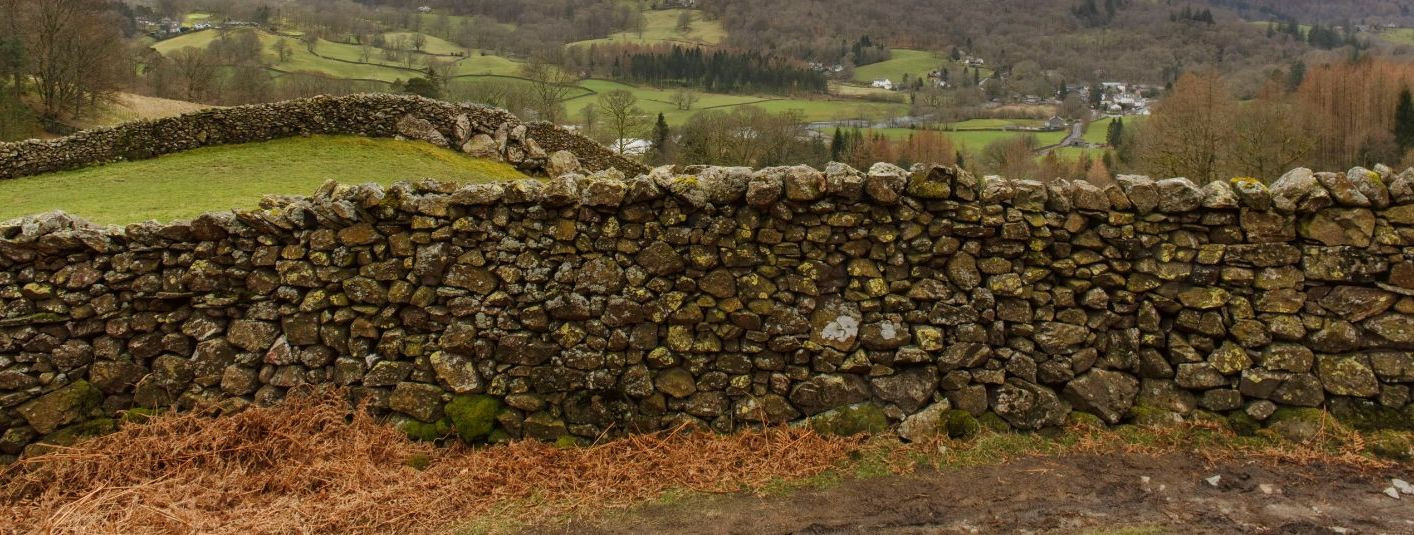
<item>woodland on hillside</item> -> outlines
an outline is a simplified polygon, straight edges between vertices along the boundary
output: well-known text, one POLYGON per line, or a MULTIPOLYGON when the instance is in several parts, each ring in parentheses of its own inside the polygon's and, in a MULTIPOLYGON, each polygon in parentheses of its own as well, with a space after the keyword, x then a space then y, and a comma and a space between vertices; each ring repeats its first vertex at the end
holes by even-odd
POLYGON ((1061 72, 1069 81, 1116 80, 1162 84, 1173 81, 1188 66, 1215 65, 1227 73, 1294 61, 1305 49, 1304 43, 1280 35, 1269 37, 1257 26, 1222 11, 1204 16, 1187 3, 1104 0, 1001 0, 982 3, 971 0, 886 0, 859 3, 852 0, 714 0, 703 5, 729 29, 729 45, 745 48, 773 50, 805 59, 828 62, 851 60, 848 41, 864 34, 893 48, 946 49, 957 46, 994 64, 1014 65, 1028 60, 1061 72), (1182 17, 1185 8, 1198 15, 1182 17))

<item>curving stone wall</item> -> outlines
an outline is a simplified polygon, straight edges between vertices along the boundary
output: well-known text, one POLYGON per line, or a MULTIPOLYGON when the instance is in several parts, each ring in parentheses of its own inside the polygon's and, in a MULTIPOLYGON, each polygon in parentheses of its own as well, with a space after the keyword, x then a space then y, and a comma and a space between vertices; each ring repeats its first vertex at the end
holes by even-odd
POLYGON ((11 456, 37 440, 59 441, 111 427, 112 419, 133 407, 231 410, 276 402, 300 384, 339 385, 418 436, 457 434, 471 440, 517 436, 551 439, 662 429, 688 421, 723 432, 746 425, 806 419, 829 430, 872 429, 895 423, 906 437, 925 433, 963 411, 1027 430, 1060 425, 1076 410, 1113 423, 1210 411, 1250 421, 1266 419, 1279 407, 1326 407, 1406 426, 1414 421, 1414 171, 1291 172, 1269 188, 1253 180, 1196 187, 1187 180, 1121 176, 1116 187, 980 178, 950 167, 877 165, 865 173, 835 163, 827 168, 662 168, 627 180, 615 171, 467 187, 430 181, 381 187, 328 184, 309 198, 277 199, 260 211, 205 215, 190 222, 99 229, 55 214, 0 226, 0 448, 11 456))
POLYGON ((455 104, 406 95, 382 94, 361 94, 337 97, 319 97, 266 104, 208 109, 175 117, 126 123, 115 127, 90 130, 59 139, 0 143, 0 180, 128 160, 144 159, 206 146, 253 142, 317 134, 335 134, 418 139, 480 157, 508 161, 526 172, 545 174, 564 170, 548 169, 550 155, 561 150, 575 155, 587 171, 598 171, 613 168, 631 174, 648 171, 642 164, 626 159, 583 137, 548 123, 525 124, 504 110, 475 105, 455 104))

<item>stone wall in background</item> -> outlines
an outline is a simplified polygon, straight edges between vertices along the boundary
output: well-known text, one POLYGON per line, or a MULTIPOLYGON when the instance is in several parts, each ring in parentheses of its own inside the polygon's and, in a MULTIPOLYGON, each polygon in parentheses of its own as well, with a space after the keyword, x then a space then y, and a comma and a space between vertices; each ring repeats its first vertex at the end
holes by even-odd
POLYGON ((593 437, 693 424, 724 432, 763 422, 801 421, 835 432, 898 425, 904 436, 918 436, 970 414, 1026 431, 1058 425, 1082 411, 1112 424, 1212 413, 1254 425, 1282 407, 1323 407, 1369 421, 1408 426, 1414 419, 1414 171, 1291 172, 1269 188, 1253 180, 1207 185, 1123 175, 1112 187, 975 177, 951 167, 876 165, 865 173, 835 163, 827 168, 662 168, 628 179, 616 171, 492 184, 400 183, 388 188, 328 184, 310 197, 277 199, 260 211, 209 214, 188 222, 100 229, 56 214, 0 225, 0 451, 13 456, 40 439, 59 442, 107 429, 130 408, 237 409, 278 401, 300 385, 337 385, 416 435, 480 439, 593 437))
POLYGON ((476 156, 506 161, 529 173, 547 174, 548 156, 558 151, 572 151, 587 170, 596 171, 613 168, 631 174, 648 171, 642 164, 626 159, 583 137, 548 123, 525 124, 504 110, 474 105, 455 104, 406 95, 363 94, 337 97, 319 97, 266 104, 208 109, 176 117, 127 123, 115 127, 90 130, 59 139, 0 143, 0 180, 128 160, 144 159, 206 146, 265 141, 281 138, 321 134, 419 139, 476 156))

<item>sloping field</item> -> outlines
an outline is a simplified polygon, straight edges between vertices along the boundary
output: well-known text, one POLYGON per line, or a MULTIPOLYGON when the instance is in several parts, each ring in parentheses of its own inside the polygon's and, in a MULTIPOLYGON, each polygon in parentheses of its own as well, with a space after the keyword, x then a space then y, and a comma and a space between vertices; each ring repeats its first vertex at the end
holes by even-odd
POLYGON ((718 45, 726 38, 726 31, 719 22, 705 19, 703 12, 697 10, 675 9, 645 11, 646 22, 642 32, 632 31, 616 33, 606 38, 574 42, 571 46, 612 43, 654 44, 669 43, 704 45, 718 45), (677 25, 680 15, 685 12, 690 13, 693 18, 689 31, 679 32, 677 25))
POLYGON ((476 159, 425 143, 346 136, 317 136, 306 138, 290 138, 260 143, 202 148, 147 160, 120 163, 71 171, 0 181, 0 216, 1 220, 58 209, 99 223, 124 224, 152 219, 163 221, 193 217, 205 212, 255 207, 263 194, 309 194, 328 178, 351 184, 373 182, 387 184, 398 180, 426 178, 470 182, 525 178, 520 172, 505 164, 476 159))
POLYGON ((911 78, 922 76, 944 64, 948 61, 940 55, 932 52, 902 49, 892 49, 891 54, 891 59, 884 61, 858 67, 855 70, 855 80, 861 82, 870 82, 874 80, 889 79, 896 84, 901 82, 905 73, 909 74, 911 78))
POLYGON ((171 117, 204 109, 210 106, 192 102, 140 95, 131 93, 118 93, 112 103, 104 107, 99 113, 72 121, 71 126, 86 129, 114 125, 137 120, 171 117))

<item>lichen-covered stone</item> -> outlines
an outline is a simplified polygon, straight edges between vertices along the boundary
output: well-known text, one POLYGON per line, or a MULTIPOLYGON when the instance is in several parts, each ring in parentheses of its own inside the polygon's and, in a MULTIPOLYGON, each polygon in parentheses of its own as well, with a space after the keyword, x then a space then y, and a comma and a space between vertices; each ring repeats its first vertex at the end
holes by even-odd
POLYGON ((1046 387, 1016 379, 1011 379, 999 387, 991 397, 990 405, 994 412, 1012 426, 1024 430, 1032 430, 1063 425, 1069 409, 1052 390, 1046 387))
POLYGON ((889 428, 889 421, 883 408, 878 405, 869 403, 862 403, 854 405, 842 407, 811 416, 806 421, 806 425, 815 432, 827 435, 842 436, 852 436, 860 434, 870 434, 883 432, 889 428))
POLYGON ((1125 373, 1096 369, 1067 382, 1063 392, 1065 399, 1077 408, 1095 414, 1111 424, 1119 423, 1123 417, 1133 405, 1139 390, 1139 381, 1125 373))
POLYGON ((86 381, 79 380, 20 406, 17 411, 35 431, 41 434, 48 434, 63 426, 85 419, 102 401, 102 392, 86 381))

